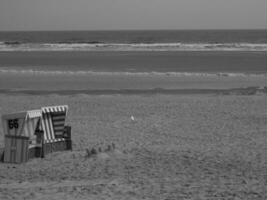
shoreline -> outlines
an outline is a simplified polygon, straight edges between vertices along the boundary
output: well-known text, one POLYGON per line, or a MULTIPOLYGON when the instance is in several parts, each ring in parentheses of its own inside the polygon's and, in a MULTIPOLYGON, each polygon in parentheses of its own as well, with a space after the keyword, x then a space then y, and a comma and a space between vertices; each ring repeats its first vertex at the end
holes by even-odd
POLYGON ((0 87, 1 93, 15 93, 16 91, 20 93, 35 93, 39 94, 46 93, 75 93, 102 94, 109 93, 124 94, 131 93, 135 94, 144 93, 169 93, 173 94, 186 93, 217 93, 217 90, 229 90, 238 89, 243 90, 251 87, 262 88, 267 87, 267 76, 262 75, 234 76, 215 75, 183 74, 170 74, 170 75, 158 73, 145 74, 141 73, 141 75, 133 74, 124 75, 124 74, 110 72, 110 74, 103 73, 91 74, 76 74, 72 75, 71 73, 50 73, 46 74, 40 73, 0 73, 0 87))
POLYGON ((141 89, 98 89, 76 90, 43 90, 21 89, 0 89, 0 94, 15 95, 19 95, 23 94, 28 95, 49 95, 53 94, 65 96, 70 95, 76 95, 80 94, 91 95, 155 95, 159 94, 168 95, 183 95, 204 94, 227 95, 250 95, 263 94, 267 94, 267 86, 262 87, 258 86, 252 87, 237 88, 223 89, 201 89, 197 88, 187 89, 167 89, 163 88, 141 89))

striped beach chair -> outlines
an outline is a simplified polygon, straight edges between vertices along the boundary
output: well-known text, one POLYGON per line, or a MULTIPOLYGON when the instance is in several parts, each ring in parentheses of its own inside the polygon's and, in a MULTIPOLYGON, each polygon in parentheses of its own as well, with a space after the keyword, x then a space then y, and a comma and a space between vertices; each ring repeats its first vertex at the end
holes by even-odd
POLYGON ((44 132, 44 143, 51 143, 55 142, 64 141, 65 140, 63 136, 65 124, 65 122, 68 110, 68 106, 67 105, 63 105, 59 106, 41 107, 42 115, 42 120, 41 125, 42 129, 44 132))

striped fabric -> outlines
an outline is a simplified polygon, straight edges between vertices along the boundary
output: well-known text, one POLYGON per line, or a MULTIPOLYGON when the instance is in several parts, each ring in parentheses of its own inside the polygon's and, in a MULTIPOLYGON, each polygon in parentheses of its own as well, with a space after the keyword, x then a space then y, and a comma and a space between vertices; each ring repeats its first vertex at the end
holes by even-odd
POLYGON ((41 110, 29 110, 31 111, 27 111, 24 127, 23 135, 31 138, 34 137, 34 134, 37 127, 40 122, 40 121, 42 114, 41 110))
POLYGON ((51 113, 53 126, 54 130, 55 138, 62 138, 63 133, 64 129, 65 121, 66 113, 64 112, 59 112, 57 113, 51 113))
POLYGON ((42 128, 44 132, 44 142, 47 143, 61 141, 65 139, 63 137, 62 139, 65 122, 66 114, 67 114, 68 106, 54 106, 52 107, 46 107, 42 108, 42 113, 43 111, 42 118, 42 128))
POLYGON ((42 113, 50 113, 63 112, 67 112, 68 108, 68 106, 66 105, 62 105, 60 106, 56 106, 44 107, 40 108, 42 109, 42 113))
POLYGON ((25 121, 23 135, 32 138, 30 137, 34 136, 35 131, 37 127, 38 121, 41 119, 39 118, 35 118, 29 119, 29 118, 25 121))
POLYGON ((27 111, 26 119, 32 118, 36 118, 39 117, 39 119, 42 115, 42 111, 40 110, 29 110, 31 111, 27 111))
POLYGON ((45 143, 46 143, 53 140, 54 139, 55 139, 53 127, 52 120, 50 113, 43 113, 42 121, 41 125, 42 123, 42 128, 44 132, 44 139, 45 143))

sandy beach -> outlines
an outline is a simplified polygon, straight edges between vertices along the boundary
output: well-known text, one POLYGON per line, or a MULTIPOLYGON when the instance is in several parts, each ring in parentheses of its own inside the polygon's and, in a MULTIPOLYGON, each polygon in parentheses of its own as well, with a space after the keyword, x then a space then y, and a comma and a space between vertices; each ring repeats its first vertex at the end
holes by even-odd
POLYGON ((234 1, 188 0, 143 1, 123 0, 110 1, 32 0, 0 0, 0 200, 187 200, 267 200, 267 11, 267 0, 238 0, 234 1))
MULTIPOLYGON (((221 43, 214 37, 214 32, 193 31, 188 39, 178 38, 182 35, 187 36, 187 32, 160 31, 144 32, 114 32, 111 38, 109 32, 102 32, 103 36, 95 39, 95 32, 57 32, 27 33, 9 34, 4 38, 14 37, 22 43, 5 41, 0 44, 0 100, 0 115, 23 110, 38 109, 45 106, 69 105, 67 122, 72 128, 73 151, 57 152, 48 155, 43 159, 33 159, 26 163, 20 165, 0 163, 0 199, 78 200, 99 199, 111 200, 115 199, 214 200, 267 200, 266 186, 267 182, 267 136, 267 72, 266 67, 267 61, 266 44, 260 44, 267 39, 262 32, 241 32, 232 39, 225 36, 236 32, 218 32, 221 38, 221 43), (99 44, 91 44, 90 41, 103 41, 107 41, 106 48, 125 46, 119 43, 128 43, 135 47, 137 51, 122 50, 95 51, 80 49, 92 45, 97 49, 99 44), (174 43, 180 40, 195 51, 173 51, 172 47, 180 48, 180 44, 174 43), (87 156, 87 151, 93 148, 103 150, 95 155, 87 156), (160 34, 162 39, 170 39, 172 43, 162 44, 155 35, 160 34), (215 40, 211 43, 202 40, 202 33, 215 40), (125 41, 114 41, 114 34, 118 34, 115 38, 130 37, 125 41), (104 150, 113 143, 116 148, 110 151, 104 150), (205 51, 197 51, 201 44, 205 51), (153 48, 146 52, 141 48, 153 48), (178 34, 173 38, 169 38, 173 33, 178 34), (240 34, 246 38, 240 41, 240 34), (248 38, 256 38, 249 43, 248 38), (61 50, 69 47, 68 51, 61 50)), ((0 133, 0 148, 4 147, 4 135, 0 133)))
MULTIPOLYGON (((83 94, 65 95, 18 95, 0 94, 0 114, 21 110, 33 109, 46 105, 68 104, 70 108, 67 124, 72 125, 73 151, 52 153, 43 159, 34 159, 24 164, 18 165, 0 163, 0 199, 166 199, 266 199, 267 163, 267 152, 266 143, 267 125, 266 106, 267 98, 266 94, 251 95, 218 95, 214 94, 178 95, 88 95, 83 94), (85 148, 102 147, 112 143, 116 145, 115 150, 87 158, 85 148)), ((3 148, 3 134, 1 134, 0 143, 3 148)))

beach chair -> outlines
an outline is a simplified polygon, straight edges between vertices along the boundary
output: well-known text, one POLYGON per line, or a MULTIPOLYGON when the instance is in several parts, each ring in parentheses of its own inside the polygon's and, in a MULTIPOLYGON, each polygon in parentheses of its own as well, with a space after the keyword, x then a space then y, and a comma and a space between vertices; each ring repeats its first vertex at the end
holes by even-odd
POLYGON ((2 116, 2 121, 5 138, 4 158, 4 162, 15 163, 20 163, 28 161, 28 159, 32 157, 41 156, 41 152, 42 144, 40 140, 37 140, 35 133, 38 128, 41 118, 41 110, 32 110, 30 111, 25 111, 16 113, 8 114, 2 116))
POLYGON ((49 153, 57 151, 66 150, 72 150, 71 131, 71 127, 69 126, 65 126, 65 123, 68 110, 68 106, 66 105, 63 105, 59 106, 41 107, 42 114, 41 129, 42 131, 43 129, 44 135, 43 156, 44 156, 49 153))
POLYGON ((68 150, 72 150, 71 131, 71 126, 65 126, 65 122, 68 110, 68 106, 64 105, 65 106, 60 106, 44 107, 39 110, 33 110, 3 115, 2 117, 2 121, 5 138, 4 158, 3 159, 4 162, 13 163, 18 163, 27 162, 31 158, 39 157, 43 157, 47 154, 57 151, 68 150))

